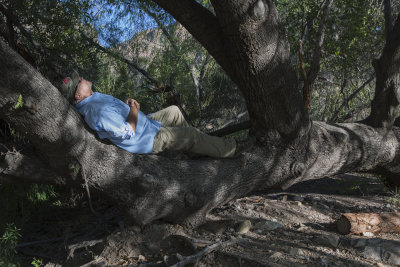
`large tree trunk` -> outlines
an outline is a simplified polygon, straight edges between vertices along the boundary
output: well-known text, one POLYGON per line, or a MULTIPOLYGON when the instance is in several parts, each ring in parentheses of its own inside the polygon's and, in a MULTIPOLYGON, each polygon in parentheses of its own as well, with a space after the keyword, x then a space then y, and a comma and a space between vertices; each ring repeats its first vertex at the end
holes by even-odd
MULTIPOLYGON (((389 118, 376 116, 373 121, 385 120, 385 128, 373 123, 328 124, 310 121, 304 107, 301 94, 294 71, 290 66, 288 45, 275 8, 272 1, 231 1, 219 0, 213 1, 216 15, 206 10, 194 0, 155 0, 158 4, 174 15, 209 51, 238 85, 246 98, 252 125, 252 132, 256 134, 257 144, 253 149, 237 158, 220 160, 208 158, 193 160, 173 160, 159 155, 135 155, 99 141, 92 132, 88 131, 81 118, 53 86, 2 41, 0 41, 0 95, 0 117, 12 125, 18 131, 27 135, 35 148, 37 158, 53 172, 45 177, 76 186, 84 183, 85 176, 89 188, 102 194, 119 205, 137 224, 145 224, 160 218, 175 222, 199 223, 213 207, 261 188, 287 187, 296 182, 351 171, 376 171, 390 173, 393 182, 399 183, 399 144, 390 124, 394 120, 392 111, 389 118), (21 108, 14 108, 21 94, 24 103, 21 108), (208 20, 199 18, 206 15, 208 20)), ((391 82, 383 86, 376 94, 392 103, 390 108, 398 109, 398 102, 391 100, 399 88, 394 70, 391 82)), ((399 46, 394 37, 385 53, 399 55, 399 46)), ((4 172, 9 164, 4 158, 0 178, 10 180, 10 175, 4 172)), ((399 70, 399 60, 392 60, 393 69, 399 70)), ((29 169, 19 179, 30 180, 29 169)), ((392 33, 399 35, 399 18, 392 33)))

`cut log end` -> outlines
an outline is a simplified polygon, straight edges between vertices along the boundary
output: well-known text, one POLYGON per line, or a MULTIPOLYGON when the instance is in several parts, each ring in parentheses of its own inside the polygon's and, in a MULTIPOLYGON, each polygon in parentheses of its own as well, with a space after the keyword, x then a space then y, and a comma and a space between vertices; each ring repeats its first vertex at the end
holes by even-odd
POLYGON ((340 234, 346 235, 350 233, 351 228, 351 224, 349 220, 348 220, 346 216, 342 215, 336 222, 337 230, 340 234))
POLYGON ((392 212, 385 213, 344 213, 336 222, 336 226, 339 233, 344 234, 361 234, 366 232, 375 233, 400 233, 400 213, 392 212))

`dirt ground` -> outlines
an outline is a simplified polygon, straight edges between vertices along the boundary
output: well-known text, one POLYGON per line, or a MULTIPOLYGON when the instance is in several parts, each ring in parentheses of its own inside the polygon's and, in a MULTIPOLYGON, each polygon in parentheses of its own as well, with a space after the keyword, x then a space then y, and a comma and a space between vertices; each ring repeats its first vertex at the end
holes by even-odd
POLYGON ((400 210, 400 197, 390 193, 376 177, 346 174, 340 176, 299 183, 285 191, 258 192, 243 198, 235 200, 213 210, 208 217, 207 223, 195 229, 159 222, 143 227, 127 225, 118 210, 95 199, 94 206, 100 216, 93 215, 85 204, 68 207, 52 207, 50 211, 38 211, 22 234, 23 238, 18 245, 18 258, 22 266, 31 266, 32 258, 41 259, 44 266, 191 266, 282 266, 393 266, 400 265, 400 234, 382 234, 371 236, 339 235, 334 223, 344 212, 391 212, 400 210))

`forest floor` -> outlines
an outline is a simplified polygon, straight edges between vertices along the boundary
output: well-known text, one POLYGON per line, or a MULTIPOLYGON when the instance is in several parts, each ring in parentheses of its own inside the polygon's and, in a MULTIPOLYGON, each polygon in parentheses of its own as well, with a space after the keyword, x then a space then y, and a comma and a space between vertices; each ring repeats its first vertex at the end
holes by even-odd
POLYGON ((124 222, 124 217, 115 209, 97 199, 94 200, 94 208, 102 215, 96 216, 91 213, 85 202, 67 207, 54 207, 37 211, 23 230, 23 239, 19 240, 17 260, 24 266, 30 266, 33 258, 41 260, 44 266, 172 266, 178 263, 185 267, 184 262, 197 262, 197 266, 393 266, 400 265, 400 234, 381 234, 370 236, 341 235, 337 233, 334 222, 345 212, 391 212, 400 210, 400 196, 390 192, 376 177, 346 174, 334 177, 298 183, 285 191, 259 192, 230 202, 213 210, 208 217, 207 223, 195 229, 161 222, 157 222, 142 228, 128 225, 124 222))

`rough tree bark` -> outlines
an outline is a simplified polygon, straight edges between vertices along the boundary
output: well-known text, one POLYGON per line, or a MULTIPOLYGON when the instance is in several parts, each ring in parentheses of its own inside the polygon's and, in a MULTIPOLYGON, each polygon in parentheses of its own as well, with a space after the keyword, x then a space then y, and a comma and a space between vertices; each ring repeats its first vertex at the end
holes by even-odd
MULTIPOLYGON (((2 41, 0 41, 0 117, 12 125, 18 131, 27 135, 35 148, 37 158, 54 173, 53 177, 63 177, 65 184, 83 184, 82 176, 86 176, 90 189, 98 192, 118 204, 136 224, 145 224, 157 219, 196 224, 202 222, 203 218, 213 207, 256 190, 278 187, 287 187, 298 181, 317 178, 350 171, 366 171, 390 174, 391 182, 399 184, 400 160, 399 144, 392 126, 399 103, 400 17, 396 22, 382 56, 375 66, 377 77, 377 88, 370 119, 360 123, 330 124, 310 121, 302 103, 302 96, 295 73, 289 62, 289 46, 275 7, 271 0, 216 0, 212 2, 216 14, 211 13, 193 0, 154 0, 162 7, 169 12, 187 28, 214 57, 243 92, 251 120, 251 130, 257 138, 257 145, 251 150, 234 159, 221 159, 174 160, 158 155, 135 155, 101 142, 87 129, 80 117, 53 85, 46 80, 2 41), (23 107, 15 109, 20 94, 24 102, 23 107)), ((7 170, 7 163, 3 158, 3 170, 7 170)), ((29 180, 29 175, 25 175, 24 179, 29 180)))

